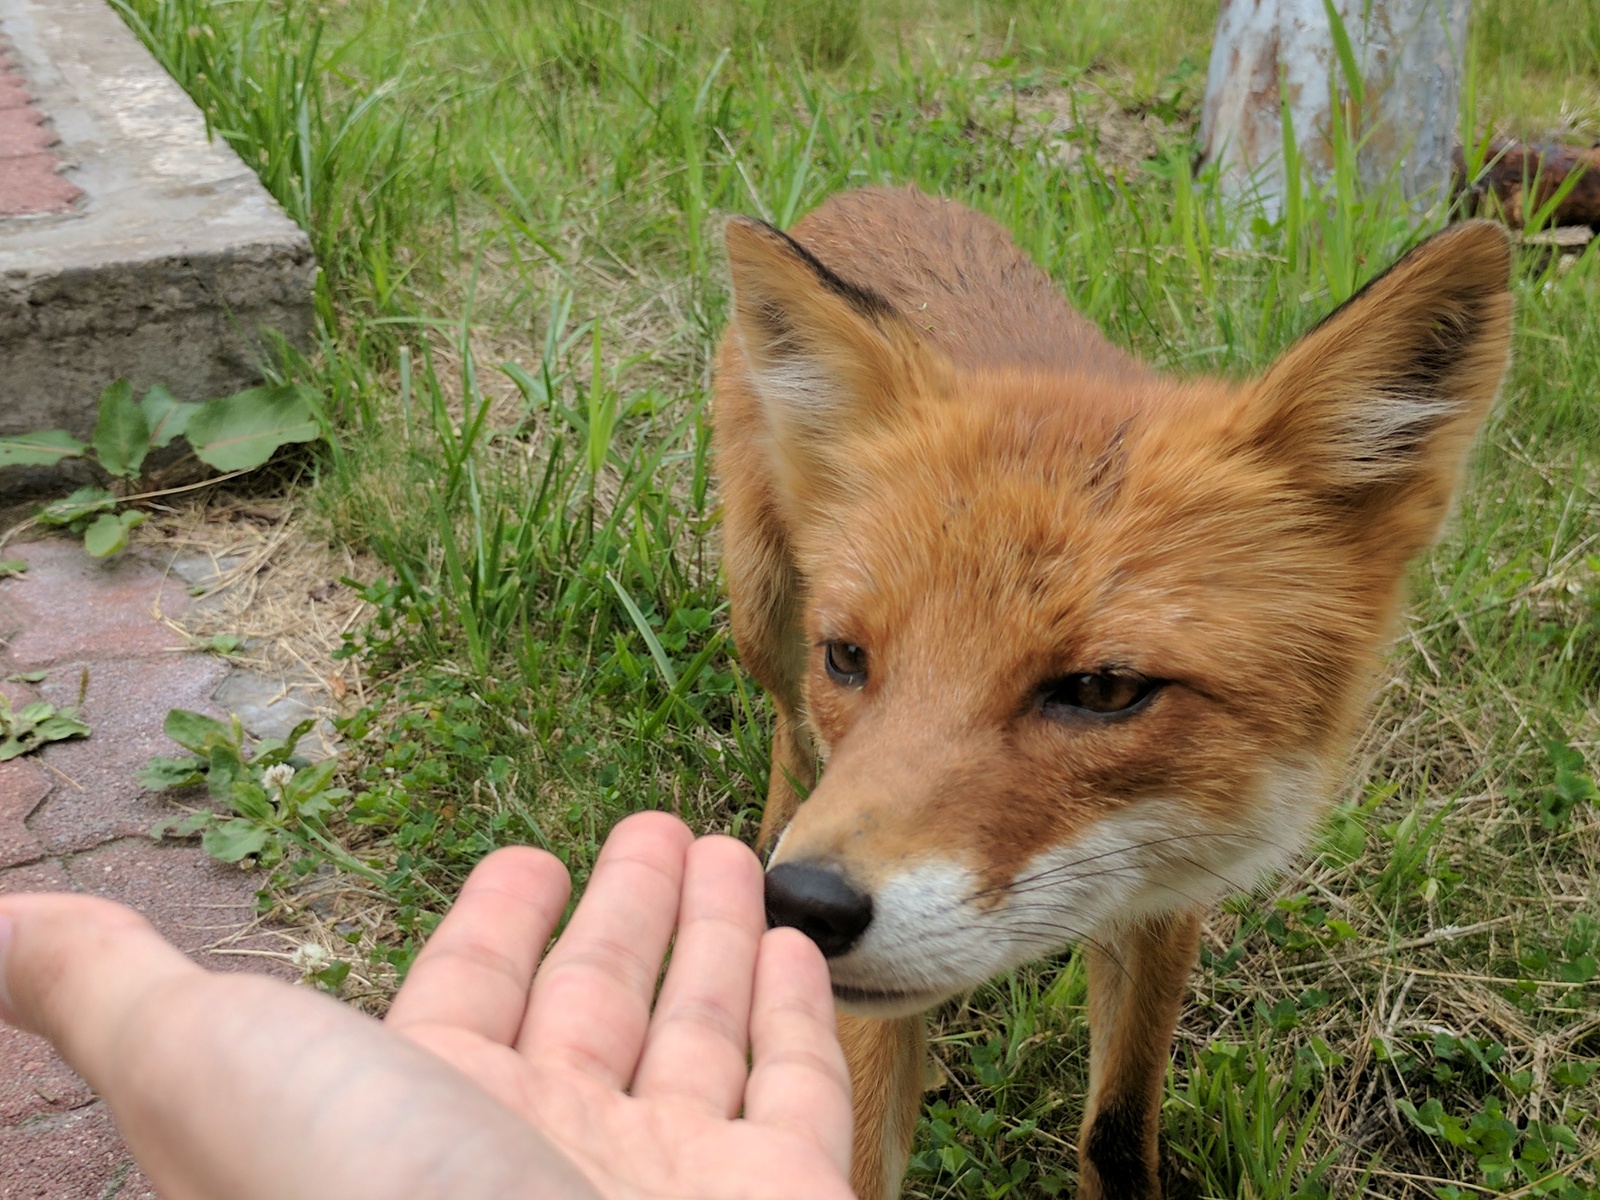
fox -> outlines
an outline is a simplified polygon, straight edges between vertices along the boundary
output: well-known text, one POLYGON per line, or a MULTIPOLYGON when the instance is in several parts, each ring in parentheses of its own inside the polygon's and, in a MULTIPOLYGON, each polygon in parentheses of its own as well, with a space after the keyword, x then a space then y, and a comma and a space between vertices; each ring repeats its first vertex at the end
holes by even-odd
POLYGON ((1314 832, 1340 782, 1400 615, 1409 562, 1437 538, 1509 361, 1511 242, 1498 224, 1466 221, 1424 240, 1249 379, 1182 378, 1137 361, 1077 312, 999 224, 967 207, 913 189, 874 187, 835 195, 785 231, 736 215, 724 226, 732 311, 715 363, 712 424, 723 511, 721 551, 740 661, 772 699, 771 773, 759 835, 769 925, 798 927, 826 955, 854 1091, 853 1187, 861 1200, 898 1197, 926 1076, 925 1012, 997 975, 1079 943, 1087 965, 1090 1071, 1078 1149, 1083 1200, 1158 1200, 1161 1093, 1207 906, 1287 867, 1314 832))

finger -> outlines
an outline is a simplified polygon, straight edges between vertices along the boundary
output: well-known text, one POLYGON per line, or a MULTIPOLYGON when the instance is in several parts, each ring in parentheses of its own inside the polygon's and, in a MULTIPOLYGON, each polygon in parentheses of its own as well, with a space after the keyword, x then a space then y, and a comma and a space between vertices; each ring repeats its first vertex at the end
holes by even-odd
POLYGON ((672 1101, 723 1118, 735 1117, 741 1109, 748 1070, 747 1051, 752 990, 758 948, 765 926, 761 867, 751 850, 732 838, 718 837, 698 840, 688 851, 678 926, 666 979, 656 1005, 632 1091, 635 1096, 672 1101))
POLYGON ((602 849, 587 888, 568 925, 536 974, 527 1014, 517 1044, 522 1053, 544 1065, 572 1066, 617 1089, 625 1088, 633 1076, 648 1024, 651 1000, 676 917, 686 852, 694 837, 682 822, 664 813, 642 813, 626 819, 615 828, 602 849))
POLYGON ((522 1024, 536 967, 566 904, 571 886, 565 868, 553 855, 526 847, 510 847, 489 855, 471 872, 457 900, 416 959, 386 1018, 386 1023, 404 1032, 423 1026, 443 1026, 476 1034, 510 1047, 522 1024))
POLYGON ((847 1174, 851 1150, 851 1095, 849 1075, 839 1042, 827 964, 813 942, 794 929, 778 928, 764 934, 759 948, 751 1023, 752 1067, 745 1093, 745 1117, 754 1124, 785 1129, 815 1143, 847 1174))

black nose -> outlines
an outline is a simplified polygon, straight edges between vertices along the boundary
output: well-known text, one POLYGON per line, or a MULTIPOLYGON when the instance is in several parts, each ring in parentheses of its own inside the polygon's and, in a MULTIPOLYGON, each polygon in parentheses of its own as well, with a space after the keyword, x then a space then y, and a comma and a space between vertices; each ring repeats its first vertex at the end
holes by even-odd
POLYGON ((768 927, 795 927, 813 940, 828 958, 836 957, 847 953, 869 926, 873 913, 871 897, 856 890, 837 869, 823 864, 804 861, 778 864, 767 872, 764 886, 768 927))

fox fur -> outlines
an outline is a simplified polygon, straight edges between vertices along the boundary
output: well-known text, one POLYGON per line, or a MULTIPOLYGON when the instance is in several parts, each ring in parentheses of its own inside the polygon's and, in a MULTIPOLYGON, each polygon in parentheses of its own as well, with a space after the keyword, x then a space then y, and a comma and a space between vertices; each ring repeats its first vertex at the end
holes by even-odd
POLYGON ((785 232, 741 217, 726 226, 734 312, 716 367, 715 427, 733 627, 743 661, 774 701, 773 769, 760 840, 771 860, 821 872, 870 909, 870 922, 829 951, 858 1116, 853 1183, 862 1200, 897 1196, 923 1084, 923 1011, 997 974, 1081 940, 1088 946, 1092 1075, 1079 1151, 1084 1198, 1158 1198, 1157 1129, 1162 1083, 1206 905, 1288 864, 1320 819, 1357 733, 1402 602, 1407 563, 1436 537, 1507 364, 1511 311, 1508 237, 1489 222, 1461 223, 1419 245, 1250 380, 1180 379, 1137 362, 1078 315, 998 224, 958 204, 901 188, 838 195, 785 232))

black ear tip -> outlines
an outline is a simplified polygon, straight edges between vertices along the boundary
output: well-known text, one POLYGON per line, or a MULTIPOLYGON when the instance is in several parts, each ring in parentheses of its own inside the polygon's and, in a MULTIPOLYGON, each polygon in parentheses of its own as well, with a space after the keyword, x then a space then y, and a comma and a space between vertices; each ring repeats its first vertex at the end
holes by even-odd
POLYGON ((724 225, 724 238, 731 244, 737 239, 748 239, 782 243, 788 240, 776 227, 765 221, 740 214, 729 216, 724 225))

